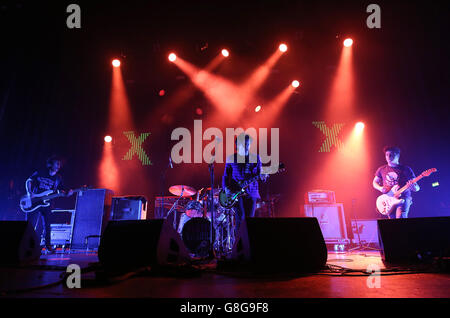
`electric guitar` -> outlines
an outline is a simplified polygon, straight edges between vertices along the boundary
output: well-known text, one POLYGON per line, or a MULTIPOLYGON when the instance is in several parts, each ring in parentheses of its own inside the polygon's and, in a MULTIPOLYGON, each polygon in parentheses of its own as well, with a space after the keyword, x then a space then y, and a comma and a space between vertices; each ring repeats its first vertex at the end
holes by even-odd
MULTIPOLYGON (((398 185, 393 186, 390 191, 386 193, 379 196, 376 201, 376 205, 377 209, 380 213, 384 215, 388 215, 392 213, 394 208, 399 204, 403 204, 404 200, 399 198, 402 193, 411 186, 407 184, 399 189, 398 185)), ((417 177, 409 181, 410 184, 416 183, 416 182, 424 177, 428 177, 432 173, 436 172, 437 170, 436 168, 432 168, 424 171, 417 177)))
MULTIPOLYGON (((49 201, 55 198, 60 197, 67 196, 67 194, 59 191, 60 190, 53 191, 55 190, 47 190, 37 194, 33 194, 33 198, 30 194, 23 195, 19 203, 20 208, 24 213, 28 213, 32 212, 41 207, 47 207, 51 204, 49 201)), ((79 192, 87 189, 85 187, 77 189, 71 191, 75 192, 79 192)))
MULTIPOLYGON (((228 195, 224 188, 219 193, 219 202, 221 206, 227 209, 229 209, 233 207, 238 201, 239 197, 240 197, 247 194, 246 192, 246 188, 252 183, 256 181, 260 178, 260 175, 257 175, 249 179, 237 183, 239 183, 240 190, 234 192, 230 192, 228 195)), ((280 163, 278 169, 275 173, 284 172, 285 170, 285 165, 282 163, 280 163)), ((262 172, 261 174, 268 174, 263 172, 262 172)))

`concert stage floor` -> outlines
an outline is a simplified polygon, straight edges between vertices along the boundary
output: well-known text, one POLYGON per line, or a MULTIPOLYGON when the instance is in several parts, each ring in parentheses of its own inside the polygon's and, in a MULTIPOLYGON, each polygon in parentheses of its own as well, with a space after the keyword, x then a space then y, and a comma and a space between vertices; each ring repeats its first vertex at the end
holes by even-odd
POLYGON ((302 277, 251 276, 240 273, 216 273, 214 264, 203 266, 201 271, 191 272, 183 271, 166 273, 162 275, 142 275, 135 277, 124 277, 108 285, 102 284, 95 280, 94 272, 82 273, 81 289, 68 289, 61 280, 68 264, 78 264, 82 269, 98 262, 97 254, 92 252, 83 252, 61 253, 50 255, 42 255, 40 261, 34 265, 20 268, 0 268, 0 288, 2 297, 37 298, 117 298, 141 297, 156 298, 446 298, 450 297, 450 275, 446 273, 404 273, 382 272, 385 268, 378 252, 370 251, 354 251, 343 253, 328 252, 328 264, 353 269, 366 269, 370 265, 377 265, 382 271, 378 288, 368 288, 368 275, 357 276, 357 272, 349 272, 345 275, 329 271, 302 277), (14 290, 21 290, 17 293, 8 293, 14 290), (48 285, 44 288, 35 288, 48 285))

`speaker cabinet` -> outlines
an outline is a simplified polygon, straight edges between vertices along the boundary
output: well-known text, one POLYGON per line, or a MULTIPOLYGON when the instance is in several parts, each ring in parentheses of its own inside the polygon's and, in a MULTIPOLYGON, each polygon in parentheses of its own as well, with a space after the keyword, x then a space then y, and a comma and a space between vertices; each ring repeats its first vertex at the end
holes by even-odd
POLYGON ((14 265, 28 262, 39 259, 40 255, 40 243, 36 233, 28 221, 0 221, 0 265, 14 265))
POLYGON ((112 199, 111 216, 111 220, 138 220, 143 219, 144 221, 147 217, 147 200, 142 196, 126 196, 124 197, 113 197, 112 199))
POLYGON ((305 217, 313 217, 317 218, 321 230, 324 238, 327 244, 344 243, 348 243, 348 238, 343 203, 338 203, 334 204, 307 204, 304 206, 305 210, 305 217))
POLYGON ((98 253, 99 260, 106 270, 111 270, 125 271, 136 269, 141 267, 183 263, 189 261, 189 254, 180 237, 171 224, 165 220, 160 219, 158 220, 134 220, 112 221, 109 222, 102 237, 98 253))
POLYGON ((399 264, 416 263, 430 260, 435 257, 450 257, 450 217, 426 217, 424 218, 392 219, 384 219, 378 220, 378 226, 379 240, 382 251, 381 253, 383 261, 389 264, 399 264))
POLYGON ((107 189, 89 189, 78 194, 76 204, 72 238, 71 245, 72 248, 86 249, 89 243, 89 248, 98 248, 100 240, 100 237, 108 221, 111 208, 111 203, 113 192, 107 189))
POLYGON ((249 268, 256 271, 269 272, 316 272, 320 270, 325 266, 327 259, 327 250, 323 236, 318 222, 316 218, 247 218, 242 223, 234 246, 230 257, 227 262, 232 261, 240 263, 249 268))

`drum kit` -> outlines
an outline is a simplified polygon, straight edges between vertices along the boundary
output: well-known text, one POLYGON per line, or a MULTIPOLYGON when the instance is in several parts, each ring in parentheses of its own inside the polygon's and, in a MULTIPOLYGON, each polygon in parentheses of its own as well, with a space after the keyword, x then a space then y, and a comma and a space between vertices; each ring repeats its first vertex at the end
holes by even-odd
POLYGON ((180 214, 179 218, 173 216, 173 227, 178 232, 186 246, 192 257, 197 258, 202 258, 210 256, 212 251, 215 257, 219 258, 227 256, 231 252, 235 239, 235 212, 233 208, 229 209, 223 208, 219 203, 219 196, 220 188, 211 189, 211 187, 198 190, 190 186, 184 185, 174 185, 169 188, 169 192, 179 198, 173 204, 167 215, 168 218, 172 214, 180 214), (213 206, 211 209, 211 193, 213 206), (211 210, 214 212, 213 217, 211 217, 211 210), (213 226, 210 225, 213 221, 213 226))

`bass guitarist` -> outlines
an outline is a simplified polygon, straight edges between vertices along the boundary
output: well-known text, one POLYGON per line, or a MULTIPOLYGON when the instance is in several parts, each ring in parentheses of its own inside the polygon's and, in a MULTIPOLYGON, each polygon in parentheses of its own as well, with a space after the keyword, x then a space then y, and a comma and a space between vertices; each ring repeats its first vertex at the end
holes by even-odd
MULTIPOLYGON (((54 191, 62 189, 62 178, 59 172, 62 166, 62 160, 55 156, 51 156, 46 163, 46 169, 35 171, 26 181, 26 185, 25 185, 27 193, 31 198, 35 195, 45 191, 52 190, 54 191)), ((44 239, 47 252, 54 252, 50 242, 50 222, 49 218, 51 214, 51 207, 42 206, 31 213, 27 213, 27 219, 35 230, 39 237, 43 229, 45 233, 44 239)), ((67 196, 73 195, 73 191, 69 190, 67 196)))
POLYGON ((400 195, 399 199, 403 199, 403 202, 397 205, 397 207, 393 209, 391 214, 387 216, 390 218, 407 218, 412 202, 411 191, 416 192, 420 190, 418 183, 412 183, 408 180, 414 179, 415 175, 411 168, 405 165, 401 165, 399 162, 400 156, 400 149, 397 147, 384 147, 383 150, 387 164, 380 167, 377 170, 372 184, 375 189, 383 193, 387 193, 394 187, 398 188, 407 185, 407 190, 400 195))
MULTIPOLYGON (((261 161, 259 155, 250 153, 249 150, 252 140, 251 136, 243 133, 236 138, 235 143, 237 152, 227 158, 224 173, 222 180, 222 186, 227 194, 240 190, 239 182, 247 180, 258 175, 264 182, 268 175, 261 175, 261 161)), ((254 217, 255 212, 256 202, 260 197, 259 190, 258 181, 255 181, 246 188, 247 195, 239 197, 239 200, 236 205, 236 225, 235 230, 237 231, 241 223, 245 217, 254 217)))

